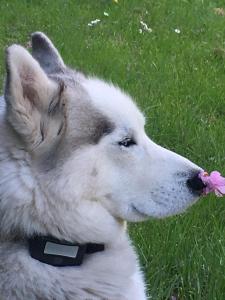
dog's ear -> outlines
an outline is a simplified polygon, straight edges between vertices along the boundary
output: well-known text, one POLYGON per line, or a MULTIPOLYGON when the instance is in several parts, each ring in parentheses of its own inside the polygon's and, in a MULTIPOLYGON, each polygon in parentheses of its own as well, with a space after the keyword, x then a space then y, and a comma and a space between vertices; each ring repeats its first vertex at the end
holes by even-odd
POLYGON ((63 61, 60 55, 57 50, 54 46, 53 44, 47 36, 41 32, 36 32, 32 34, 32 54, 35 59, 39 62, 41 66, 47 74, 50 74, 62 72, 65 68, 64 62, 63 61))
POLYGON ((39 64, 30 54, 26 49, 18 45, 11 45, 6 52, 7 56, 6 60, 7 74, 5 90, 5 96, 7 107, 7 118, 12 126, 22 138, 29 149, 35 149, 45 141, 54 138, 59 135, 62 130, 64 119, 64 111, 65 101, 63 95, 64 85, 51 80, 42 69, 39 64))

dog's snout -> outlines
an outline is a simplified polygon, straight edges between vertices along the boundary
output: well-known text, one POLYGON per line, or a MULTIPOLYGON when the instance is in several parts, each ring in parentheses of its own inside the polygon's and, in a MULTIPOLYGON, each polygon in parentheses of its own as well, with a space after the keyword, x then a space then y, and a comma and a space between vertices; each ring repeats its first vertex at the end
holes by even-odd
POLYGON ((194 192, 196 192, 201 193, 206 186, 205 185, 201 179, 200 177, 199 179, 199 173, 196 173, 196 174, 187 180, 187 184, 190 189, 194 192))

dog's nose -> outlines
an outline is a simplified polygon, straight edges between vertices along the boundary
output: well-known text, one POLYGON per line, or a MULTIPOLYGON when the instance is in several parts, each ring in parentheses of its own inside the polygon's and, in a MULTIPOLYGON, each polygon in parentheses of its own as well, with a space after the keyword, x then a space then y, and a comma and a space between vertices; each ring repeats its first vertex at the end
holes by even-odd
POLYGON ((199 193, 203 192, 203 190, 206 186, 201 179, 200 177, 199 179, 199 173, 196 174, 189 179, 187 180, 187 184, 190 189, 194 192, 198 192, 199 193))

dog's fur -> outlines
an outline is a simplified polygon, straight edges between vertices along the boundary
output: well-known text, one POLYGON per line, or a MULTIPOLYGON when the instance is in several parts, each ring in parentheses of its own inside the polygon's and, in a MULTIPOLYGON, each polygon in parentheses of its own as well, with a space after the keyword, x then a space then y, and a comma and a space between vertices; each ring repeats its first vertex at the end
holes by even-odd
POLYGON ((128 238, 124 221, 140 221, 152 217, 161 218, 181 212, 197 200, 196 195, 187 187, 186 180, 202 169, 186 159, 153 143, 145 133, 144 128, 145 119, 130 97, 114 85, 93 77, 88 77, 67 67, 50 40, 42 33, 37 32, 32 35, 32 55, 21 46, 13 45, 7 49, 6 56, 7 75, 5 87, 5 95, 1 99, 0 134, 0 300, 92 300, 97 299, 120 300, 146 300, 144 283, 135 252, 128 238), (105 244, 105 251, 86 256, 83 264, 78 267, 53 267, 33 259, 29 254, 26 239, 35 234, 50 235, 60 239, 81 243, 92 242, 105 244))

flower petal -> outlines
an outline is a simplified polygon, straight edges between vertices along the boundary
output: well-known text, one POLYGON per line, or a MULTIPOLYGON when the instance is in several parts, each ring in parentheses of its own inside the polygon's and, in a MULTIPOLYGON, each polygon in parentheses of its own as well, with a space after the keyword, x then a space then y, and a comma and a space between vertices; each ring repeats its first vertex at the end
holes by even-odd
POLYGON ((221 186, 217 187, 217 189, 221 194, 225 195, 225 186, 221 186))

